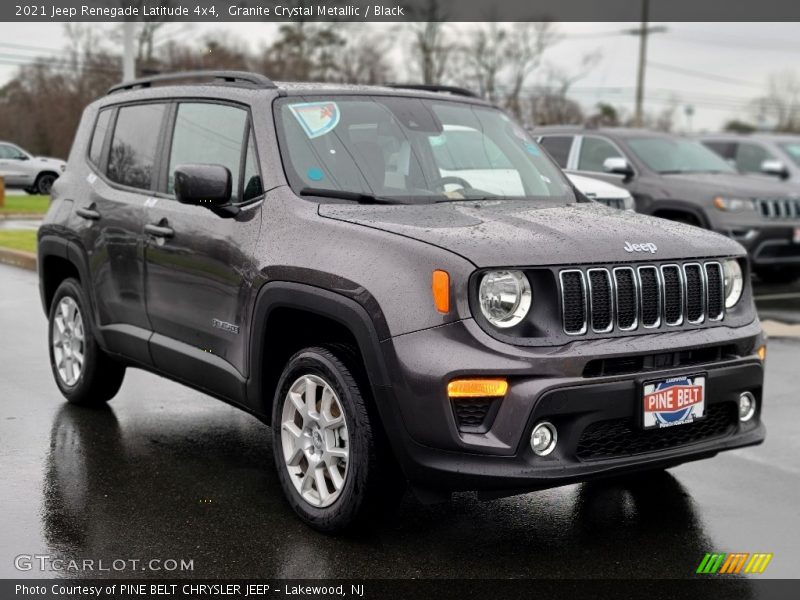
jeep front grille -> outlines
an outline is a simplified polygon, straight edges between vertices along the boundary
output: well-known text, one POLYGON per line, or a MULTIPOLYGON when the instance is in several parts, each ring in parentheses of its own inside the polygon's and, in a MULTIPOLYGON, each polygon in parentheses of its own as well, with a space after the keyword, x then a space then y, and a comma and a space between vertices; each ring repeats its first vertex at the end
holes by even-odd
POLYGON ((721 320, 724 315, 724 300, 722 267, 718 261, 694 262, 682 264, 623 266, 612 268, 564 269, 559 274, 563 331, 570 335, 581 335, 591 331, 595 333, 607 333, 613 331, 629 331, 681 326, 685 323, 695 325, 721 320))
POLYGON ((785 199, 776 198, 772 199, 761 199, 757 200, 759 210, 764 217, 772 219, 781 219, 800 218, 800 199, 785 199))

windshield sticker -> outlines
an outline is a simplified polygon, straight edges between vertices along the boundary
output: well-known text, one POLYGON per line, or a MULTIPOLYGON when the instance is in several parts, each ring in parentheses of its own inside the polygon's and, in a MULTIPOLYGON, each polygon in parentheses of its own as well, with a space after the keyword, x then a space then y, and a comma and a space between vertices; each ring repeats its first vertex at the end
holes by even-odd
POLYGON ((288 106, 308 137, 312 139, 326 134, 333 130, 338 124, 340 119, 340 111, 337 103, 329 101, 324 102, 302 103, 288 105, 288 106))
POLYGON ((324 172, 319 168, 313 167, 308 169, 307 176, 310 180, 315 181, 321 181, 324 177, 324 172))
POLYGON ((436 147, 443 146, 446 142, 445 133, 437 136, 429 136, 429 141, 432 147, 436 147))
POLYGON ((524 142, 526 150, 530 155, 535 156, 541 156, 541 152, 537 146, 530 141, 527 140, 524 142))

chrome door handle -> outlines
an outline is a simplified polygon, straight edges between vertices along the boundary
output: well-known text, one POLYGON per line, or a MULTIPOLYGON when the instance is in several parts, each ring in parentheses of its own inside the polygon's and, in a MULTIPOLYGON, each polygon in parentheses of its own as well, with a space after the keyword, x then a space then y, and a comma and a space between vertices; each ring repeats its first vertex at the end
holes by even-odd
POLYGON ((167 226, 152 224, 146 224, 144 230, 149 234, 155 237, 164 238, 170 238, 174 236, 174 230, 167 226))
POLYGON ((88 207, 80 207, 76 208, 76 214, 85 219, 95 221, 100 219, 101 217, 100 213, 95 209, 95 204, 92 204, 88 207))

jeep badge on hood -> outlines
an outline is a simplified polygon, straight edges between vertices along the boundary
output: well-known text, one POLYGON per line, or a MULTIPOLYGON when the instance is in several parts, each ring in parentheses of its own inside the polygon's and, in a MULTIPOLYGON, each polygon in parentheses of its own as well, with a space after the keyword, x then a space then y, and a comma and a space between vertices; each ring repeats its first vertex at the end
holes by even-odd
POLYGON ((628 241, 626 241, 623 249, 630 253, 635 252, 645 252, 656 253, 657 247, 654 243, 650 243, 632 244, 628 241))

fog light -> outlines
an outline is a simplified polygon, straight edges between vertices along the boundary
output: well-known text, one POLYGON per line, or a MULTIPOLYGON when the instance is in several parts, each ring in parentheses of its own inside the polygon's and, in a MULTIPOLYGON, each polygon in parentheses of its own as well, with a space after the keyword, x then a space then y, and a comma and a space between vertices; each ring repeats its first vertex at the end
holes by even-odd
POLYGON ((740 395, 739 402, 739 418, 741 422, 747 422, 754 416, 756 409, 756 401, 754 395, 749 392, 744 392, 740 395))
POLYGON ((555 427, 551 424, 547 422, 541 422, 534 427, 531 436, 531 447, 535 454, 539 456, 545 456, 551 453, 555 448, 557 440, 557 433, 555 427))

